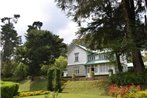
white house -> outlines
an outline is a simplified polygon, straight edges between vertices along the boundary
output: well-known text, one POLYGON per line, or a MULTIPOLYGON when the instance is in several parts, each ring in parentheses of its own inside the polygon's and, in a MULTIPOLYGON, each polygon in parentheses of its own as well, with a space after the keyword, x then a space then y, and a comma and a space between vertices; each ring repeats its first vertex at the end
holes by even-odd
MULTIPOLYGON (((68 65, 67 69, 68 73, 68 76, 72 76, 72 74, 75 74, 77 76, 89 76, 90 72, 90 71, 94 71, 94 74, 97 75, 108 75, 109 73, 109 69, 112 69, 114 74, 115 73, 119 70, 117 70, 117 66, 113 65, 110 62, 107 58, 106 56, 109 51, 110 53, 110 50, 96 51, 92 51, 80 45, 74 45, 68 52, 68 65)), ((123 71, 127 71, 127 67, 125 63, 126 62, 125 59, 122 58, 121 60, 123 67, 123 71)))

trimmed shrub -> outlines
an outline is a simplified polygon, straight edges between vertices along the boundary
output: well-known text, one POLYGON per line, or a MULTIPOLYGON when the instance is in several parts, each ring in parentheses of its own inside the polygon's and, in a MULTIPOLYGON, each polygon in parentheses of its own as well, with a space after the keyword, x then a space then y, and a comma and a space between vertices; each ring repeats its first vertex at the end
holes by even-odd
POLYGON ((1 86, 0 84, 1 90, 1 97, 4 98, 13 98, 13 96, 17 95, 18 90, 19 86, 18 83, 10 82, 5 82, 1 81, 1 86))
POLYGON ((60 74, 60 70, 56 68, 54 70, 54 74, 53 87, 54 91, 61 91, 61 83, 60 74))
POLYGON ((128 72, 125 73, 115 74, 110 77, 110 83, 120 85, 128 85, 132 84, 132 83, 136 85, 147 84, 147 73, 141 73, 139 74, 128 72))
POLYGON ((54 68, 49 69, 48 72, 48 84, 47 89, 51 91, 61 91, 61 74, 59 69, 54 67, 54 68))
POLYGON ((47 87, 48 90, 53 91, 53 82, 52 84, 53 78, 53 72, 54 70, 53 69, 49 69, 47 75, 48 76, 47 87))

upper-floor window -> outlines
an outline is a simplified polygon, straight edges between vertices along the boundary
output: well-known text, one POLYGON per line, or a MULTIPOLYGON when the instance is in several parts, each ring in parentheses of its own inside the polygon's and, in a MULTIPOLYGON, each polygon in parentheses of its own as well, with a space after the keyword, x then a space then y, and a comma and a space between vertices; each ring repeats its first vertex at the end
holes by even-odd
POLYGON ((96 60, 107 60, 107 58, 106 54, 99 54, 96 56, 96 60))
POLYGON ((79 60, 79 53, 75 53, 74 56, 75 54, 75 62, 78 62, 79 60))
POLYGON ((95 55, 89 55, 88 57, 88 61, 94 61, 95 59, 95 55))

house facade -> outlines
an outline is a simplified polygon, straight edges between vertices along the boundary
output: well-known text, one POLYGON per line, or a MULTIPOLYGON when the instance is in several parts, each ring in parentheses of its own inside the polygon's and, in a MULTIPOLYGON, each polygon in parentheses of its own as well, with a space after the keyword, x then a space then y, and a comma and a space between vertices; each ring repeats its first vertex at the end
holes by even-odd
MULTIPOLYGON (((94 75, 108 75, 109 73, 110 68, 113 72, 114 73, 115 73, 119 70, 117 70, 117 66, 111 63, 110 60, 106 59, 109 57, 107 57, 107 53, 111 51, 110 50, 96 51, 92 51, 80 45, 74 45, 68 52, 68 66, 67 68, 68 76, 72 76, 74 74, 77 76, 88 76, 89 78, 90 72, 90 71, 94 71, 94 75)), ((125 63, 126 63, 125 59, 123 58, 121 58, 121 62, 123 66, 123 71, 127 71, 127 67, 125 63)))

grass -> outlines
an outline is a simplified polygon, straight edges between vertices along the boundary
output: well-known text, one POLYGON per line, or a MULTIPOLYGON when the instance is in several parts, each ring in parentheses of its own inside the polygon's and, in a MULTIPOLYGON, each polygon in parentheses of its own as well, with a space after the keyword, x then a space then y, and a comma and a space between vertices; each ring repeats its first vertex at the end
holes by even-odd
POLYGON ((32 91, 43 90, 47 90, 47 81, 45 80, 36 79, 36 80, 32 82, 29 80, 25 80, 21 82, 20 81, 19 92, 26 91, 32 91))
MULTIPOLYGON (((106 96, 105 90, 106 90, 105 88, 107 87, 107 83, 103 81, 99 81, 93 80, 95 81, 68 81, 64 84, 62 93, 59 94, 59 98, 113 98, 109 96, 106 96)), ((32 82, 28 80, 20 82, 20 86, 19 91, 27 91, 44 90, 48 90, 46 89, 47 87, 47 81, 45 80, 38 80, 40 79, 36 80, 32 82)), ((24 98, 46 98, 45 96, 47 95, 37 95, 39 96, 35 96, 23 97, 24 98)), ((50 96, 49 98, 51 98, 50 96)))
POLYGON ((106 94, 105 91, 106 89, 105 88, 107 87, 107 83, 106 83, 103 81, 99 81, 93 80, 95 81, 69 81, 64 84, 64 88, 62 92, 69 93, 78 94, 82 94, 97 95, 105 95, 106 94))

